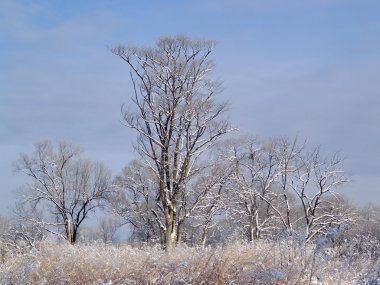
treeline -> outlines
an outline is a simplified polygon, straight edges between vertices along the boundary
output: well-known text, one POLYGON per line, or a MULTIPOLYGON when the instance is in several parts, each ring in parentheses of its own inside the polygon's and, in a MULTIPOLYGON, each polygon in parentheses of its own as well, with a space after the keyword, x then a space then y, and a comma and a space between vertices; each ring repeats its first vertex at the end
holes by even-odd
POLYGON ((360 209, 346 202, 337 192, 350 180, 343 166, 343 159, 337 154, 325 157, 320 149, 296 138, 281 138, 263 139, 253 136, 239 136, 237 129, 231 127, 225 116, 228 107, 227 103, 217 101, 222 85, 212 77, 213 62, 209 58, 215 46, 214 41, 194 41, 182 36, 161 38, 154 48, 126 46, 116 46, 110 50, 118 56, 129 66, 133 87, 132 106, 123 106, 122 111, 125 125, 135 130, 138 135, 136 148, 139 158, 129 163, 116 177, 103 163, 84 159, 80 147, 64 141, 55 144, 48 140, 36 143, 34 153, 22 154, 15 164, 16 170, 29 177, 29 182, 19 193, 14 220, 2 223, 2 247, 19 249, 33 246, 50 234, 72 244, 77 242, 83 228, 83 222, 95 211, 100 210, 118 218, 121 223, 101 221, 99 238, 111 242, 119 225, 128 223, 131 234, 130 241, 151 244, 159 244, 168 251, 180 243, 202 246, 239 240, 274 240, 285 237, 294 237, 309 244, 321 238, 352 235, 367 236, 379 240, 378 207, 360 209))
MULTIPOLYGON (((305 144, 285 138, 265 140, 246 136, 219 143, 208 156, 197 164, 197 174, 185 185, 176 201, 178 209, 173 223, 178 232, 174 242, 192 245, 222 244, 239 240, 253 241, 260 239, 273 240, 290 236, 297 237, 300 241, 311 242, 319 238, 333 235, 336 240, 341 236, 347 238, 353 236, 380 240, 380 207, 374 205, 360 208, 349 203, 336 192, 337 187, 348 181, 337 154, 328 159, 321 157, 319 148, 312 149, 305 144)), ((159 202, 157 187, 159 181, 153 171, 141 160, 133 160, 115 178, 103 164, 80 158, 80 148, 64 141, 54 146, 49 140, 36 143, 36 151, 30 156, 23 154, 16 165, 18 169, 32 178, 19 194, 19 199, 14 211, 14 219, 2 219, 2 245, 11 248, 31 247, 48 236, 52 235, 75 244, 80 236, 82 241, 98 239, 108 242, 116 242, 116 232, 123 225, 129 225, 129 242, 166 246, 164 211, 159 202), (81 225, 96 209, 107 216, 101 219, 96 230, 91 232, 81 225)))

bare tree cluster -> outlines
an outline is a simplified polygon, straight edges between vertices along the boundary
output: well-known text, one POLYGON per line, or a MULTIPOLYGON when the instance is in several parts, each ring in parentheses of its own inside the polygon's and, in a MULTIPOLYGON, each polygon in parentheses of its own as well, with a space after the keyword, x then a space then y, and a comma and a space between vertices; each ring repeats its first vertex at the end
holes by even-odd
POLYGON ((337 210, 329 204, 336 188, 349 180, 342 168, 342 161, 337 155, 328 160, 322 159, 318 148, 310 150, 304 145, 299 145, 297 140, 275 139, 264 142, 253 139, 236 140, 223 145, 223 150, 214 147, 222 136, 231 130, 222 116, 227 107, 226 103, 218 103, 217 99, 220 83, 212 79, 210 75, 213 65, 209 57, 215 44, 210 41, 193 41, 185 37, 161 38, 155 48, 128 47, 121 45, 111 50, 130 67, 134 93, 132 99, 135 108, 123 108, 124 123, 139 134, 137 149, 141 159, 128 165, 117 179, 119 191, 113 200, 113 210, 133 226, 135 234, 147 241, 158 240, 168 249, 178 242, 199 240, 204 245, 211 230, 214 235, 228 219, 240 225, 242 234, 247 233, 249 241, 272 235, 280 230, 292 234, 302 229, 305 240, 312 240, 316 235, 325 233, 328 229, 351 219, 347 213, 337 210))
MULTIPOLYGON (((160 243, 169 250, 181 242, 204 245, 211 242, 242 238, 252 241, 263 238, 272 238, 281 234, 301 236, 306 243, 355 221, 354 211, 335 191, 350 180, 343 168, 343 160, 338 154, 325 158, 318 147, 314 148, 295 139, 279 138, 264 140, 254 137, 243 137, 221 141, 232 130, 224 116, 228 103, 217 100, 222 84, 212 76, 213 66, 210 56, 216 44, 212 41, 194 41, 182 36, 161 38, 153 48, 138 47, 119 45, 110 50, 127 64, 133 85, 131 105, 123 105, 122 112, 124 125, 136 131, 138 137, 136 148, 139 158, 130 162, 114 179, 103 163, 82 159, 80 147, 62 141, 55 145, 49 140, 38 142, 32 155, 22 154, 16 164, 16 170, 25 174, 30 180, 21 193, 16 211, 21 222, 20 227, 12 226, 13 233, 9 237, 31 244, 49 232, 75 243, 82 224, 92 212, 107 205, 107 210, 121 219, 122 223, 130 226, 132 240, 150 243, 160 243), (31 225, 37 232, 27 230, 31 225)), ((117 240, 117 230, 120 220, 102 219, 95 236, 108 243, 117 240)))
POLYGON ((233 183, 230 202, 232 200, 231 212, 247 231, 249 241, 265 236, 273 235, 281 231, 291 235, 296 233, 304 237, 306 241, 314 239, 317 235, 325 234, 332 228, 354 221, 354 216, 350 210, 339 206, 340 197, 336 191, 343 184, 349 182, 348 177, 343 168, 343 160, 337 153, 328 159, 322 157, 319 147, 311 148, 305 143, 299 144, 296 139, 280 138, 263 141, 251 137, 231 142, 226 155, 234 165, 234 171, 231 179, 233 183))

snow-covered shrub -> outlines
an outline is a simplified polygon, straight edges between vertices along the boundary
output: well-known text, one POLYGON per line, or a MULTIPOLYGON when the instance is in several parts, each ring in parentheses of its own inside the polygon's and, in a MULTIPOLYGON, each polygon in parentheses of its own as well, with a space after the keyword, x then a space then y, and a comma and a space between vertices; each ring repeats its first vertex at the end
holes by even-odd
POLYGON ((35 251, 25 254, 15 253, 0 264, 0 285, 17 284, 286 284, 368 284, 378 278, 379 261, 374 259, 370 260, 365 258, 349 259, 341 256, 338 251, 333 250, 328 253, 328 249, 334 249, 328 243, 318 246, 314 244, 300 243, 297 239, 286 238, 276 241, 269 241, 259 240, 252 243, 242 242, 236 242, 220 246, 202 248, 179 245, 170 252, 166 252, 158 246, 149 246, 133 247, 127 244, 106 244, 98 242, 91 244, 79 244, 73 245, 51 241, 45 241, 35 247, 35 251))

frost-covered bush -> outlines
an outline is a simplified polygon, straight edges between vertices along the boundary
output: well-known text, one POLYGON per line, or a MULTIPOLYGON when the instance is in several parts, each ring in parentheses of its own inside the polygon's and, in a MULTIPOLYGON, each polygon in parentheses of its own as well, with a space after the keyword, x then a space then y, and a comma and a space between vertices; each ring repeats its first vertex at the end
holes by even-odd
POLYGON ((0 285, 17 284, 339 284, 373 284, 378 276, 379 260, 362 258, 352 259, 342 256, 327 243, 322 243, 319 247, 314 244, 305 244, 294 238, 284 239, 276 241, 267 241, 259 240, 253 243, 237 242, 219 246, 202 248, 180 245, 170 252, 166 252, 159 247, 122 245, 97 243, 73 245, 48 241, 38 244, 34 250, 26 254, 15 253, 7 258, 0 266, 0 285))

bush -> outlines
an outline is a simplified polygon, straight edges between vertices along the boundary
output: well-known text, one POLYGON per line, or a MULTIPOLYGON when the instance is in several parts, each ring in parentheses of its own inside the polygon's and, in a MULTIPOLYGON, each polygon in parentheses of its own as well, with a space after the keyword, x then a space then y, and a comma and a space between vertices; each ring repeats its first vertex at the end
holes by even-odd
POLYGON ((27 254, 15 254, 8 256, 0 268, 0 285, 11 284, 338 284, 369 284, 379 278, 377 270, 380 266, 378 259, 358 259, 354 260, 349 257, 343 257, 326 244, 318 247, 311 244, 301 244, 290 239, 277 242, 259 241, 252 243, 234 243, 219 247, 198 248, 181 245, 169 253, 158 247, 143 246, 139 248, 128 245, 121 245, 97 243, 90 245, 83 244, 71 245, 64 243, 44 242, 39 244, 37 248, 27 254))

